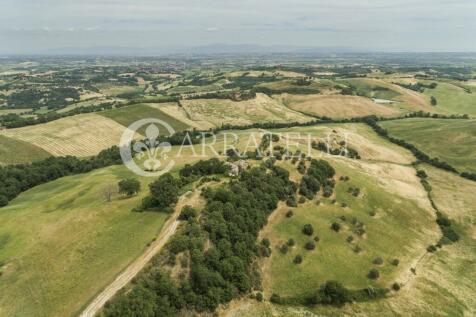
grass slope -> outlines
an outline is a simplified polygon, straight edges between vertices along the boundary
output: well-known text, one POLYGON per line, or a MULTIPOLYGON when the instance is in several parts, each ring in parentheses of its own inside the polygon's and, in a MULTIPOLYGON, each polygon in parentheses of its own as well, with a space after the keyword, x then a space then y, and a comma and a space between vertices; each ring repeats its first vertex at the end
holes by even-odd
POLYGON ((328 95, 296 95, 284 94, 274 98, 276 98, 284 103, 283 104, 292 109, 307 114, 321 116, 325 116, 338 119, 360 117, 370 115, 386 117, 398 116, 400 112, 391 106, 387 106, 375 103, 370 99, 358 96, 328 95))
POLYGON ((380 187, 374 178, 361 171, 350 168, 345 164, 333 162, 339 174, 351 177, 349 182, 338 181, 336 187, 336 196, 329 199, 319 198, 322 204, 317 206, 314 200, 295 208, 293 218, 287 218, 281 215, 267 228, 265 236, 269 238, 274 248, 269 263, 265 263, 265 288, 268 293, 277 293, 283 296, 292 298, 299 302, 316 291, 321 284, 328 280, 336 280, 353 289, 371 286, 390 287, 391 283, 400 279, 402 274, 408 270, 415 259, 425 253, 425 247, 436 238, 438 230, 433 221, 431 212, 422 208, 416 201, 396 195, 380 187), (297 242, 285 256, 276 248, 291 238, 297 242), (308 251, 303 248, 306 241, 312 241, 316 234, 320 238, 316 250, 308 251), (360 236, 355 233, 356 226, 353 222, 353 218, 365 224, 366 235, 360 236), (381 278, 376 281, 369 280, 366 275, 372 267, 380 270, 381 278), (304 235, 301 231, 305 223, 312 224, 316 233, 311 237, 304 235), (357 198, 346 191, 350 186, 360 188, 361 194, 357 198), (341 223, 342 229, 337 234, 329 226, 334 222, 341 223), (303 256, 303 262, 300 266, 293 263, 293 258, 299 254, 303 256), (381 257, 384 261, 383 265, 376 265, 371 262, 377 257, 381 257), (400 259, 399 267, 391 265, 390 261, 395 258, 400 259), (353 252, 357 245, 362 248, 362 253, 353 252), (351 244, 345 240, 351 235, 355 238, 351 244), (349 207, 341 207, 343 202, 349 207), (345 221, 339 218, 345 215, 345 221), (336 198, 336 204, 331 202, 336 198), (376 213, 373 217, 372 212, 376 213))
POLYGON ((413 144, 418 148, 432 157, 436 157, 450 164, 460 171, 469 171, 476 172, 476 120, 463 120, 431 119, 414 118, 410 119, 381 122, 381 126, 388 130, 391 135, 413 144))
MULTIPOLYGON (((131 106, 115 109, 105 111, 100 113, 103 117, 109 118, 126 127, 135 122, 142 119, 152 118, 159 119, 168 123, 171 127, 177 131, 182 131, 187 129, 190 127, 188 125, 170 116, 159 109, 151 107, 147 105, 143 104, 138 104, 131 106)), ((139 132, 144 135, 145 126, 139 132)))
POLYGON ((237 102, 231 100, 215 99, 184 100, 181 102, 185 111, 191 120, 198 121, 207 122, 213 126, 219 127, 224 124, 241 125, 246 125, 258 122, 304 122, 312 119, 300 113, 287 108, 280 103, 264 94, 257 94, 255 99, 237 102))
MULTIPOLYGON (((432 95, 437 99, 437 106, 434 108, 438 110, 442 110, 445 112, 453 114, 463 114, 476 115, 476 90, 473 86, 468 88, 473 93, 469 93, 462 88, 457 86, 450 83, 438 82, 437 88, 433 89, 425 89, 424 93, 427 97, 429 101, 432 95)), ((430 83, 431 81, 427 82, 430 83)))
POLYGON ((41 148, 29 143, 20 140, 16 140, 6 136, 0 134, 0 165, 5 164, 13 164, 28 163, 37 160, 41 160, 52 155, 41 148))
POLYGON ((94 155, 106 148, 119 144, 120 138, 125 129, 123 126, 110 119, 104 117, 93 113, 68 117, 42 124, 13 129, 4 130, 3 134, 13 138, 28 142, 39 147, 56 156, 72 155, 81 157, 94 155))
POLYGON ((140 213, 130 212, 146 192, 146 183, 150 180, 142 180, 143 190, 140 196, 126 199, 116 196, 112 202, 106 202, 101 194, 104 186, 116 184, 120 179, 133 176, 123 166, 115 166, 86 174, 67 177, 37 187, 22 194, 7 207, 0 209, 0 289, 0 316, 71 316, 107 284, 133 259, 138 256, 160 229, 167 216, 161 213, 140 213))

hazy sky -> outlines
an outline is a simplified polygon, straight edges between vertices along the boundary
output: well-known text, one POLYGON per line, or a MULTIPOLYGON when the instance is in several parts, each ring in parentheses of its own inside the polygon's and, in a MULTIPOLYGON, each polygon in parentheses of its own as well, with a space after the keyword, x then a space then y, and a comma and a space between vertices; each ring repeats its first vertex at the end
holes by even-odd
POLYGON ((78 48, 82 49, 112 47, 164 49, 181 46, 199 46, 215 43, 238 44, 285 45, 313 47, 345 47, 357 49, 403 51, 476 51, 476 0, 267 0, 67 0, 0 0, 0 53, 16 53, 33 54, 61 48, 78 48))

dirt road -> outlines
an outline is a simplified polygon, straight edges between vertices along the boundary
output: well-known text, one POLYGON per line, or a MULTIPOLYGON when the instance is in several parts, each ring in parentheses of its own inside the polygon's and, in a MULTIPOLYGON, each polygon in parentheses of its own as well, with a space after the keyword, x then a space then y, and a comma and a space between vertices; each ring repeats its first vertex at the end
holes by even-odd
POLYGON ((186 195, 182 196, 176 207, 174 212, 164 225, 164 226, 156 240, 149 246, 143 254, 132 263, 109 285, 94 299, 80 315, 80 317, 93 317, 100 311, 107 301, 109 301, 116 293, 130 282, 154 256, 161 250, 168 240, 175 232, 178 226, 179 222, 177 219, 183 206, 191 199, 196 198, 197 194, 196 191, 191 197, 187 198, 186 195))

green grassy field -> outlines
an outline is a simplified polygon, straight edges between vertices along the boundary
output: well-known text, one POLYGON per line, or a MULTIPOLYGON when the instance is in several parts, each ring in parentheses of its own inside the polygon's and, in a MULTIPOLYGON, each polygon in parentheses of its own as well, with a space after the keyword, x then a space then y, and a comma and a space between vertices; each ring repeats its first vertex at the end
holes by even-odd
POLYGON ((121 179, 133 176, 122 165, 98 170, 87 174, 67 177, 36 187, 22 194, 8 206, 0 209, 0 295, 0 316, 56 316, 60 317, 73 315, 116 276, 127 264, 139 255, 160 230, 167 216, 161 213, 150 212, 138 213, 130 211, 147 192, 146 185, 151 180, 142 180, 143 189, 140 195, 127 199, 114 195, 112 202, 106 202, 102 193, 105 186, 114 185, 121 179))
POLYGON ((402 280, 402 273, 407 271, 414 260, 425 253, 426 246, 436 238, 422 232, 428 231, 437 233, 437 228, 433 221, 431 211, 425 210, 414 201, 400 197, 380 187, 374 178, 361 171, 357 171, 341 163, 333 163, 340 175, 350 176, 349 182, 338 181, 336 187, 336 196, 329 199, 319 198, 322 202, 318 207, 315 201, 309 201, 294 210, 294 215, 291 219, 281 215, 266 231, 273 247, 273 252, 269 263, 265 263, 265 283, 268 294, 275 293, 301 302, 305 297, 313 294, 326 280, 337 280, 350 289, 358 289, 370 286, 390 287, 393 282, 402 280), (291 238, 297 242, 285 256, 276 248, 291 238), (312 241, 316 234, 320 239, 314 251, 304 250, 304 244, 308 241, 312 241), (376 282, 367 278, 368 271, 376 267, 380 272, 380 277, 376 282), (310 237, 303 234, 302 229, 307 222, 313 225, 315 233, 310 237), (357 234, 355 221, 364 223, 366 233, 361 236, 357 234), (360 187, 360 194, 357 198, 347 192, 349 187, 360 187), (303 263, 299 265, 293 264, 293 258, 297 255, 303 255, 303 263), (329 228, 334 221, 343 227, 338 233, 329 228), (376 265, 371 262, 377 257, 381 257, 384 261, 382 265, 376 265), (395 258, 401 262, 396 267, 390 263, 395 258), (352 235, 354 239, 351 244, 345 240, 352 235), (357 245, 363 250, 359 253, 354 252, 357 245), (348 206, 343 208, 342 202, 348 206), (336 203, 331 203, 334 198, 336 203))
POLYGON ((0 165, 5 164, 16 164, 32 162, 32 161, 39 160, 49 157, 51 154, 41 148, 27 142, 22 141, 11 138, 0 134, 0 165))
MULTIPOLYGON (((154 118, 162 120, 166 122, 176 131, 181 131, 185 130, 189 128, 189 126, 178 120, 168 115, 162 111, 156 108, 153 108, 147 105, 142 104, 139 104, 126 107, 104 111, 99 113, 100 114, 117 122, 126 127, 138 120, 143 119, 150 118, 154 118)), ((143 135, 145 127, 139 131, 143 135)))
MULTIPOLYGON (((463 114, 476 115, 476 91, 475 87, 468 87, 472 93, 468 93, 462 88, 452 84, 439 81, 436 89, 425 89, 424 93, 427 97, 429 101, 432 95, 437 99, 437 104, 435 108, 451 114, 463 114)), ((431 81, 428 81, 429 84, 431 81)))
POLYGON ((388 130, 391 135, 411 143, 424 152, 432 157, 436 157, 450 164, 460 171, 469 171, 476 172, 476 120, 463 120, 431 119, 414 118, 410 119, 381 122, 381 126, 388 130))

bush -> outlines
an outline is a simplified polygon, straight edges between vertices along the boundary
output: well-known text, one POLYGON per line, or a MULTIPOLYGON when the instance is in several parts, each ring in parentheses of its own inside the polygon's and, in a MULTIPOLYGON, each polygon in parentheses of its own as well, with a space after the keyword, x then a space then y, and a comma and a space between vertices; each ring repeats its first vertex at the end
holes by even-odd
POLYGON ((140 190, 141 186, 140 182, 136 179, 132 178, 128 179, 121 180, 118 184, 119 190, 119 193, 123 194, 127 196, 131 196, 138 193, 140 190))
POLYGON ((260 302, 264 301, 263 300, 263 294, 260 292, 259 291, 256 295, 256 300, 260 302))
POLYGON ((401 287, 399 283, 396 282, 392 284, 392 289, 395 291, 399 291, 401 287))
POLYGON ((287 254, 288 250, 289 249, 287 244, 283 244, 280 248, 281 253, 286 254, 287 254))
POLYGON ((294 239, 290 238, 292 239, 290 239, 287 241, 287 245, 291 247, 295 245, 295 243, 294 239))
POLYGON ((348 243, 352 243, 354 239, 355 238, 351 235, 349 235, 346 240, 348 243))
POLYGON ((9 201, 8 198, 3 195, 0 195, 0 207, 4 207, 4 206, 8 205, 9 201))
POLYGON ((302 204, 306 202, 306 198, 303 196, 302 195, 299 199, 298 203, 301 204, 302 204))
POLYGON ((381 257, 378 257, 373 260, 373 264, 378 265, 382 265, 384 261, 383 260, 381 257))
POLYGON ((305 248, 308 250, 314 250, 316 246, 314 242, 310 241, 305 244, 305 248))
POLYGON ((280 304, 281 303, 281 299, 280 295, 273 293, 270 298, 270 302, 277 304, 280 304))
POLYGON ((269 248, 270 246, 270 240, 266 238, 264 239, 262 239, 261 244, 269 248))
POLYGON ((187 220, 187 221, 191 219, 196 218, 198 213, 197 212, 195 209, 188 205, 187 205, 182 208, 182 209, 178 219, 181 220, 187 220))
POLYGON ((369 279, 373 279, 375 280, 379 278, 380 276, 380 274, 378 270, 376 269, 371 269, 368 274, 367 276, 369 279))
POLYGON ((393 259, 391 262, 392 265, 397 266, 399 265, 399 260, 397 259, 393 259))
POLYGON ((320 289, 315 299, 315 301, 321 302, 323 304, 333 305, 337 306, 341 306, 347 303, 352 301, 352 298, 349 290, 348 290, 338 282, 334 281, 328 281, 323 285, 321 285, 320 289))
POLYGON ((335 231, 335 232, 339 232, 341 228, 341 225, 339 223, 335 222, 331 224, 331 229, 335 231))
POLYGON ((311 236, 314 232, 313 226, 310 224, 305 224, 303 227, 302 232, 306 235, 311 236))
POLYGON ((297 264, 301 264, 303 260, 301 255, 298 255, 294 258, 293 263, 297 264))
POLYGON ((291 218, 294 214, 292 210, 289 210, 286 214, 286 216, 287 218, 291 218))
POLYGON ((432 245, 429 245, 426 250, 431 253, 436 252, 437 250, 436 246, 432 245))

